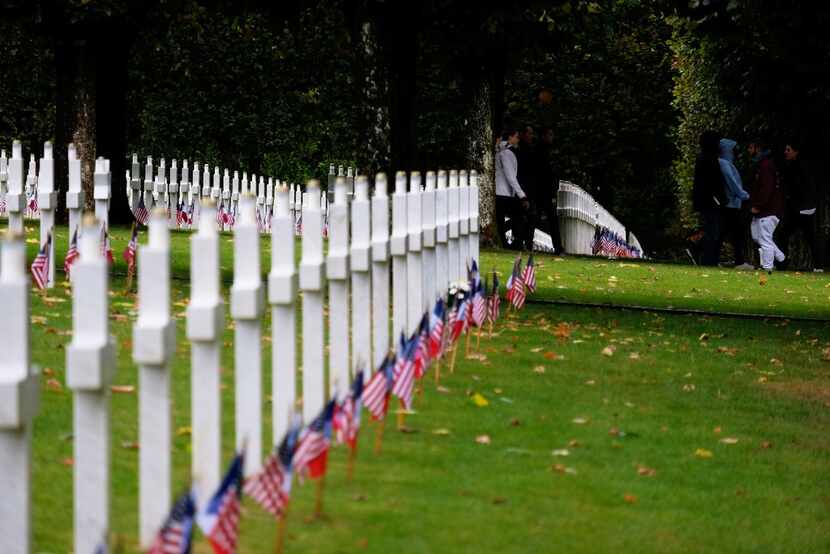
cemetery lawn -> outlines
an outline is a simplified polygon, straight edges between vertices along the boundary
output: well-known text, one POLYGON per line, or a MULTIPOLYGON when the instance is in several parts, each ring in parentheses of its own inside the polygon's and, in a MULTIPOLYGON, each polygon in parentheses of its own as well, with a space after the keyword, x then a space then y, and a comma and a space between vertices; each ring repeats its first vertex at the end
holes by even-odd
MULTIPOLYGON (((315 483, 295 484, 289 516, 286 552, 830 552, 830 441, 830 331, 826 323, 769 318, 755 319, 534 303, 500 321, 494 338, 482 337, 480 352, 467 360, 460 354, 454 375, 442 364, 440 389, 428 372, 423 394, 405 423, 415 432, 398 434, 390 417, 380 457, 371 453, 376 425, 364 422, 353 482, 346 481, 346 451, 338 447, 331 453, 323 519, 310 522, 315 483)), ((537 256, 539 290, 532 299, 577 301, 827 318, 830 277, 777 272, 761 287, 757 274, 670 265, 537 256)), ((68 288, 60 285, 47 295, 32 292, 33 362, 42 368, 40 412, 35 421, 33 456, 35 553, 72 551, 72 397, 65 385, 65 345, 70 341, 71 305, 68 288)), ((123 252, 130 230, 116 227, 113 233, 112 328, 120 353, 112 398, 113 530, 124 552, 137 552, 138 458, 137 371, 129 356, 135 297, 125 291, 123 252)), ((189 251, 186 233, 173 233, 173 298, 179 343, 173 366, 175 492, 186 487, 189 467, 189 346, 184 337, 189 251)), ((244 506, 239 552, 258 553, 272 550, 277 525, 248 499, 244 506)), ((232 324, 226 319, 223 423, 225 459, 230 460, 233 440, 232 324)), ((482 255, 484 270, 499 269, 504 284, 512 263, 510 253, 489 250, 482 255)), ((270 317, 264 320, 264 392, 270 394, 270 317)), ((232 277, 231 236, 222 237, 225 293, 232 277)), ((58 229, 58 259, 62 261, 66 246, 66 228, 58 229)), ((265 405, 266 444, 271 443, 270 406, 265 405)), ((200 536, 194 552, 208 553, 208 545, 200 536)), ((264 271, 270 266, 268 251, 262 253, 264 271)), ((30 261, 38 245, 29 244, 30 261)))

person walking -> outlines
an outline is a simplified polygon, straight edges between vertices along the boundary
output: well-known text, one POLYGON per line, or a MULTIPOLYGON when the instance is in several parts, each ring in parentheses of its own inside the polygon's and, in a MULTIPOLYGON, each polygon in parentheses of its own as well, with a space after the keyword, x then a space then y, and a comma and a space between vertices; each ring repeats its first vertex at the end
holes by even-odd
POLYGON ((519 143, 516 151, 517 165, 517 179, 522 189, 526 193, 529 204, 529 209, 520 214, 524 221, 524 234, 518 237, 522 246, 527 249, 532 250, 536 219, 535 214, 537 206, 537 190, 538 186, 537 177, 539 162, 539 158, 533 126, 526 123, 519 132, 519 143))
POLYGON ((497 229, 502 246, 517 249, 521 248, 521 239, 525 234, 523 221, 525 213, 530 206, 526 195, 519 183, 517 176, 518 165, 514 150, 519 141, 519 132, 514 129, 506 129, 502 134, 496 149, 495 162, 496 208, 497 229), (508 230, 512 230, 513 242, 508 244, 506 234, 508 230), (506 222, 506 218, 510 218, 510 228, 506 222))
POLYGON ((773 236, 784 210, 784 198, 778 183, 776 166, 770 156, 770 151, 763 140, 756 140, 748 145, 748 152, 752 159, 751 187, 750 191, 751 211, 753 217, 751 227, 752 238, 759 246, 760 264, 762 268, 771 274, 775 261, 782 262, 787 258, 773 240, 773 236))
POLYGON ((715 266, 719 263, 721 210, 726 204, 725 184, 719 162, 719 134, 710 130, 702 133, 699 138, 700 151, 695 164, 693 188, 693 209, 700 214, 704 233, 703 244, 702 265, 715 266))
MULTIPOLYGON (((815 220, 816 216, 816 188, 813 180, 799 158, 800 146, 798 142, 792 140, 786 144, 784 151, 784 165, 781 172, 781 184, 785 198, 786 210, 779 233, 779 242, 784 253, 789 258, 789 241, 792 235, 800 229, 810 249, 812 264, 815 271, 823 271, 823 261, 820 251, 816 244, 815 220)), ((779 267, 785 270, 790 259, 787 259, 779 267)))
POLYGON ((726 204, 722 211, 722 237, 729 235, 734 252, 735 270, 750 270, 754 269, 752 264, 745 263, 745 251, 746 221, 741 203, 749 199, 749 195, 743 188, 741 177, 733 162, 736 143, 733 139, 722 138, 719 143, 719 163, 721 172, 725 182, 726 204))
POLYGON ((546 230, 551 237, 555 252, 559 254, 564 253, 561 238, 555 202, 559 181, 559 176, 553 153, 554 135, 553 128, 547 127, 540 130, 540 139, 537 146, 537 156, 538 160, 536 180, 537 185, 535 205, 536 209, 535 227, 546 230), (545 224, 542 224, 542 216, 544 216, 545 224))

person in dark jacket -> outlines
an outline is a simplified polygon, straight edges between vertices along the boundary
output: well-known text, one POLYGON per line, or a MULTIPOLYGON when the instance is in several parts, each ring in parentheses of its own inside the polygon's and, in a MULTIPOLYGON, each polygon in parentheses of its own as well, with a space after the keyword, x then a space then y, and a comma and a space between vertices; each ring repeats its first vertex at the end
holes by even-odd
POLYGON ((560 233, 555 201, 559 183, 559 176, 553 153, 554 132, 551 127, 541 128, 539 141, 537 147, 538 167, 536 181, 537 189, 535 193, 536 199, 536 228, 543 228, 541 221, 543 215, 546 221, 544 227, 551 237, 555 252, 559 254, 564 253, 560 233))
MULTIPOLYGON (((823 265, 819 249, 816 244, 815 222, 817 205, 815 184, 812 178, 807 172, 803 161, 799 159, 800 144, 792 140, 786 144, 784 151, 785 162, 781 172, 781 183, 786 201, 786 209, 779 234, 778 240, 785 255, 789 255, 789 241, 791 236, 800 229, 810 249, 813 267, 820 271, 823 265)), ((781 264, 782 269, 785 268, 788 260, 781 264)))
POLYGON ((748 145, 748 152, 752 159, 752 168, 750 180, 751 185, 750 192, 751 212, 753 217, 751 228, 752 239, 759 245, 760 262, 761 267, 769 273, 772 272, 774 261, 782 262, 787 258, 773 240, 773 235, 783 213, 784 209, 784 198, 778 182, 777 170, 764 141, 760 140, 755 140, 748 145))
POLYGON ((518 165, 517 178, 522 189, 527 193, 529 203, 529 210, 521 215, 526 219, 522 228, 524 232, 518 238, 519 244, 532 251, 535 222, 534 211, 538 205, 537 191, 538 155, 535 142, 534 129, 531 125, 526 125, 519 131, 519 143, 515 153, 518 165))
POLYGON ((719 160, 719 133, 712 131, 705 131, 700 135, 699 144, 701 149, 696 161, 694 174, 693 191, 693 207, 700 215, 704 232, 703 245, 702 265, 715 266, 719 263, 721 210, 727 204, 725 195, 726 185, 721 170, 719 160))

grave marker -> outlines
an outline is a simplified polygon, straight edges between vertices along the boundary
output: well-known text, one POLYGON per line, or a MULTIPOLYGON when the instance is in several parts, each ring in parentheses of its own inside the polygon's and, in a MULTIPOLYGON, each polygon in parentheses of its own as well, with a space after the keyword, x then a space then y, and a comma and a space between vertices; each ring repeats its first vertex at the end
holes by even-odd
MULTIPOLYGON (((368 382, 370 365, 372 361, 372 321, 370 257, 371 245, 371 207, 368 194, 368 179, 364 176, 358 176, 355 181, 355 195, 351 205, 351 242, 350 259, 352 290, 352 351, 351 368, 364 367, 364 380, 368 382)), ((343 388, 347 387, 348 383, 343 383, 343 388)))
POLYGON ((436 204, 436 279, 435 283, 437 288, 436 293, 443 296, 447 293, 450 281, 449 268, 448 241, 448 203, 447 172, 444 170, 439 170, 437 175, 436 204))
POLYGON ((371 219, 372 281, 371 285, 372 293, 372 342, 373 350, 372 369, 379 368, 389 349, 389 199, 387 193, 387 179, 385 173, 378 173, 375 178, 375 188, 371 203, 371 219))
POLYGON ((22 146, 20 140, 14 140, 12 148, 12 156, 9 160, 8 165, 8 191, 6 195, 6 199, 8 214, 8 227, 10 232, 24 234, 24 229, 23 218, 26 207, 26 199, 23 190, 23 169, 22 146))
POLYGON ((408 237, 407 264, 407 286, 409 290, 408 296, 406 333, 409 335, 416 331, 424 310, 423 288, 422 247, 422 219, 421 176, 419 172, 413 171, 410 175, 409 192, 407 196, 407 220, 408 237))
POLYGON ((393 314, 392 337, 397 337, 401 332, 405 332, 408 326, 407 311, 408 307, 407 268, 407 240, 408 236, 407 217, 407 205, 406 174, 399 170, 396 174, 395 192, 392 196, 392 233, 390 241, 390 252, 392 256, 393 268, 393 314))
POLYGON ((469 254, 469 195, 468 174, 466 170, 459 171, 459 264, 458 273, 459 279, 466 278, 471 262, 469 254))
POLYGON ((40 162, 40 172, 38 178, 37 196, 40 213, 40 245, 46 244, 48 235, 54 237, 49 244, 48 267, 48 279, 45 288, 53 288, 55 281, 55 247, 54 232, 55 210, 57 206, 57 195, 54 189, 54 165, 53 148, 51 142, 45 142, 43 156, 40 162))
POLYGON ((449 174, 448 203, 448 276, 451 283, 459 280, 459 271, 462 261, 460 255, 459 241, 460 231, 459 219, 460 215, 459 182, 458 170, 451 170, 449 174))
POLYGON ((425 186, 422 196, 423 246, 422 250, 423 280, 422 294, 425 308, 429 308, 435 301, 437 296, 436 275, 436 242, 435 193, 436 175, 434 171, 428 171, 426 175, 425 186))
POLYGON ((349 289, 348 285, 349 269, 349 208, 347 196, 347 181, 339 176, 335 181, 334 201, 330 206, 330 234, 326 264, 326 275, 329 286, 329 395, 333 396, 336 392, 342 395, 348 391, 350 368, 349 343, 349 289))

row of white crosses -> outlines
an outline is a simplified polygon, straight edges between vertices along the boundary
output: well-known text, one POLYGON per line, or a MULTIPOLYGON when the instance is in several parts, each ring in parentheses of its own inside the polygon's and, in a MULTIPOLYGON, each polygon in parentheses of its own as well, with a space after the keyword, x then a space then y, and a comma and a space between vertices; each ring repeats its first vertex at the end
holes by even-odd
MULTIPOLYGON (((307 423, 319 413, 328 397, 346 392, 354 368, 376 369, 394 341, 389 332, 389 256, 393 261, 393 333, 413 331, 421 315, 454 280, 466 279, 467 268, 478 255, 478 189, 476 172, 439 172, 396 174, 390 235, 389 199, 385 174, 377 174, 371 199, 367 177, 355 178, 354 201, 349 202, 346 177, 335 177, 328 254, 324 256, 322 194, 318 182, 310 181, 302 198, 303 238, 299 272, 294 260, 294 226, 288 186, 275 189, 267 301, 272 311, 272 384, 273 436, 277 441, 285 434, 295 405, 298 368, 295 341, 298 292, 302 291, 302 414, 307 423), (329 375, 326 381, 324 295, 329 284, 329 375)), ((67 349, 67 382, 74 395, 74 552, 92 552, 106 535, 110 526, 110 386, 115 368, 115 344, 109 333, 108 270, 99 243, 100 220, 91 215, 83 216, 79 259, 73 267, 73 338, 67 349)), ((150 216, 148 243, 138 249, 138 316, 133 328, 132 357, 139 369, 139 528, 140 544, 148 548, 166 515, 171 499, 171 409, 170 364, 176 350, 175 326, 170 309, 170 233, 165 209, 156 209, 150 216)), ((9 339, 9 349, 0 364, 0 486, 5 498, 0 504, 0 552, 31 553, 31 421, 37 409, 37 378, 30 357, 28 283, 22 234, 11 232, 3 243, 0 270, 0 334, 9 339)), ((204 501, 219 483, 221 467, 220 359, 225 315, 220 284, 219 238, 215 202, 206 200, 197 232, 191 236, 191 296, 187 311, 187 337, 191 344, 191 375, 192 475, 198 503, 204 501)), ((230 294, 230 315, 234 318, 236 446, 247 448, 246 476, 260 470, 263 453, 261 322, 266 300, 260 269, 255 196, 240 193, 240 220, 234 231, 234 279, 230 294)), ((103 176, 107 165, 102 159, 98 168, 103 176)))
MULTIPOLYGON (((144 181, 141 177, 141 165, 137 154, 133 154, 131 168, 126 176, 128 201, 134 213, 137 209, 142 195, 145 208, 149 211, 156 207, 162 207, 170 213, 170 228, 181 227, 176 218, 176 210, 181 202, 189 211, 191 221, 184 226, 197 229, 202 215, 201 205, 204 200, 210 198, 229 213, 234 214, 234 219, 219 224, 222 230, 233 230, 235 220, 241 213, 239 202, 240 196, 247 193, 255 196, 255 211, 259 232, 269 232, 274 203, 274 190, 281 185, 279 179, 250 176, 245 172, 222 170, 218 167, 194 162, 191 170, 187 160, 182 161, 181 171, 173 158, 168 169, 164 157, 159 160, 158 166, 154 167, 152 157, 148 156, 144 168, 144 181)), ((290 212, 295 215, 295 226, 299 219, 302 191, 300 186, 290 184, 289 188, 290 212)))
MULTIPOLYGON (((0 193, 8 214, 8 231, 23 235, 27 197, 36 197, 40 216, 40 246, 46 244, 48 236, 52 238, 49 247, 47 288, 53 288, 55 281, 55 246, 54 233, 57 198, 55 187, 55 164, 53 147, 50 142, 44 143, 43 155, 38 165, 31 154, 25 191, 23 185, 23 165, 22 144, 18 141, 13 141, 11 158, 7 160, 4 151, 0 155, 0 193)), ((79 229, 80 219, 85 200, 81 185, 81 164, 74 145, 70 144, 68 148, 68 184, 66 196, 66 203, 69 215, 69 232, 68 241, 72 241, 75 231, 79 229)), ((111 187, 109 161, 100 157, 95 163, 93 185, 95 212, 101 226, 107 227, 111 187)), ((100 239, 101 233, 100 225, 95 236, 100 239)))

